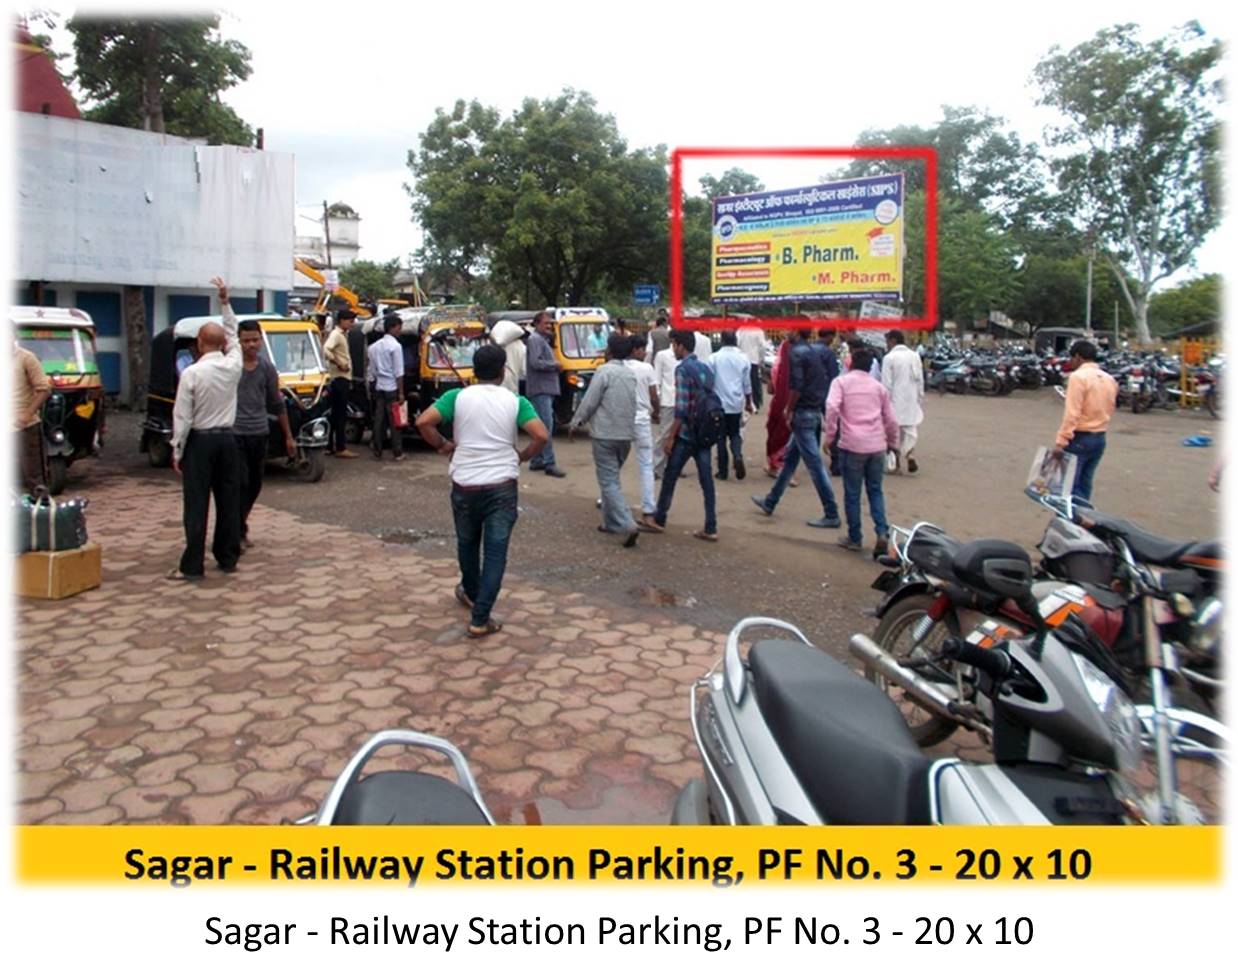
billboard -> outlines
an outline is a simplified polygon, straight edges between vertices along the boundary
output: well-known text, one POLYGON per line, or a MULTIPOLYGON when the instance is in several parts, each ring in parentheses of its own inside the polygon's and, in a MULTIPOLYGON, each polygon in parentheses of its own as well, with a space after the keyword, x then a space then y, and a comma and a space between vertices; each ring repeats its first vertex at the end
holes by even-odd
POLYGON ((903 284, 904 230, 904 175, 889 174, 777 191, 765 191, 713 199, 711 258, 711 298, 714 303, 843 300, 901 301, 903 284))

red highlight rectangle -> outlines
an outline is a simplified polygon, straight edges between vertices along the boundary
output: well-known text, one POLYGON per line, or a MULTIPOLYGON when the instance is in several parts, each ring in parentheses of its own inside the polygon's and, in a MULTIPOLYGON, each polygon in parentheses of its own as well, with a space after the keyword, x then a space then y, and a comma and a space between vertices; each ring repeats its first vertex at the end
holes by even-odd
POLYGON ((768 328, 848 328, 875 327, 887 329, 934 330, 939 320, 938 304, 937 153, 933 147, 840 147, 756 148, 676 148, 671 154, 670 195, 670 263, 671 323, 675 328, 695 330, 737 329, 743 326, 768 328), (925 163, 925 314, 918 318, 882 319, 819 319, 799 317, 762 317, 741 321, 718 317, 685 320, 683 316, 683 248, 682 167, 684 158, 727 158, 731 157, 782 158, 809 158, 919 159, 925 163))

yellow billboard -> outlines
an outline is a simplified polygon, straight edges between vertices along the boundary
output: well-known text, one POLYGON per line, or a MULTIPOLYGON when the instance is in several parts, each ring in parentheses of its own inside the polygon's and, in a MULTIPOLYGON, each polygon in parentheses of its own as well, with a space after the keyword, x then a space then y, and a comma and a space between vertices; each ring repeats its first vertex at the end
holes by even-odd
POLYGON ((902 300, 904 239, 904 175, 889 174, 779 191, 764 191, 714 199, 711 259, 711 296, 714 303, 832 300, 902 300))

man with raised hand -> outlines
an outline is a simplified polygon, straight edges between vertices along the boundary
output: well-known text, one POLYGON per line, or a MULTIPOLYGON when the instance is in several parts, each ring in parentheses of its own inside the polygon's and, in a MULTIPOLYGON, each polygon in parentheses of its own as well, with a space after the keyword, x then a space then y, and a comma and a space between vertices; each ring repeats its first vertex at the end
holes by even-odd
POLYGON ((213 496, 216 512, 212 552, 221 571, 234 572, 240 553, 240 463, 234 431, 238 386, 243 370, 243 358, 238 339, 237 321, 230 305, 227 286, 221 277, 210 280, 218 290, 223 326, 211 321, 200 327, 196 342, 201 356, 185 369, 179 381, 173 412, 173 469, 183 477, 183 516, 186 546, 178 566, 167 577, 178 580, 201 580, 204 576, 205 540, 210 501, 213 496))

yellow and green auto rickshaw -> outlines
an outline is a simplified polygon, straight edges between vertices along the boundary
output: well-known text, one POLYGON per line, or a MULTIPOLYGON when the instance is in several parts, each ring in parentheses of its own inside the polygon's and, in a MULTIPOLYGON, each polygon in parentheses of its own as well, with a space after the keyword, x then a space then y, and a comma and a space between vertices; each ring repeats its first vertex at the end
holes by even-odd
POLYGON ((72 462, 100 453, 105 433, 104 391, 98 365, 94 325, 88 314, 78 309, 21 306, 10 308, 9 316, 17 327, 17 343, 37 356, 51 385, 51 393, 41 411, 48 466, 48 490, 53 496, 63 491, 72 462))
MULTIPOLYGON (((288 458, 279 424, 272 419, 267 458, 281 461, 305 482, 321 481, 325 471, 325 451, 329 443, 330 427, 326 369, 317 325, 312 321, 282 316, 273 312, 238 315, 240 325, 256 321, 264 337, 264 354, 277 371, 291 431, 297 443, 297 458, 288 458)), ((168 466, 171 461, 172 413, 179 376, 185 364, 193 362, 190 352, 204 323, 220 321, 218 316, 185 317, 152 338, 146 415, 139 449, 147 453, 152 466, 168 466)))
POLYGON ((553 308, 555 327, 555 352, 560 368, 560 393, 555 403, 555 416, 558 423, 565 426, 570 421, 593 375, 604 362, 608 340, 613 328, 606 310, 599 307, 553 308))

